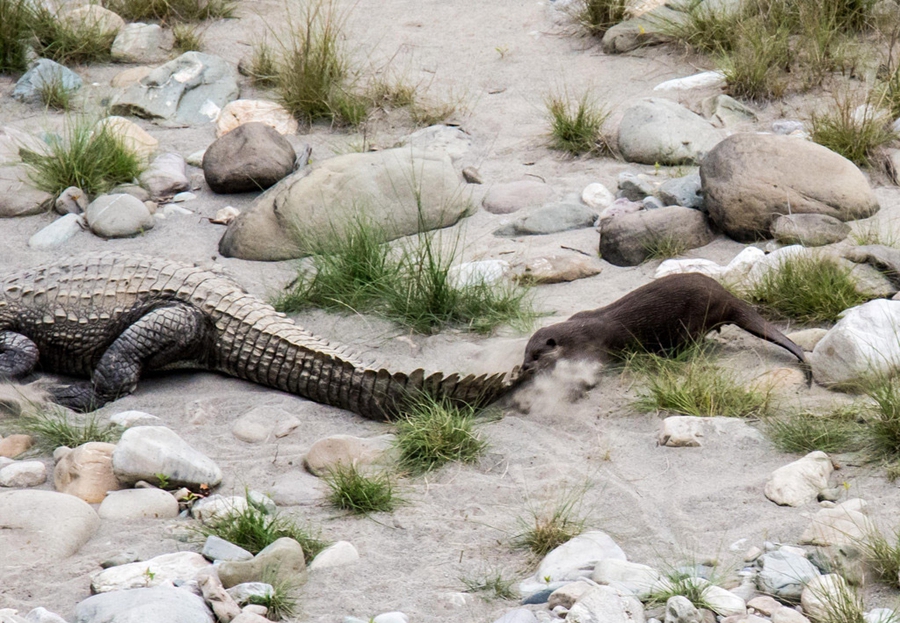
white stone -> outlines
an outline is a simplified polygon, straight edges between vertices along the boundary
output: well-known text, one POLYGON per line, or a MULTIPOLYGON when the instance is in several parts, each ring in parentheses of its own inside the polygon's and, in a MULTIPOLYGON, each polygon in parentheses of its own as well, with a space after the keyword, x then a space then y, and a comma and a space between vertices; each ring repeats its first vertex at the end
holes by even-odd
POLYGON ((130 410, 115 414, 110 417, 110 422, 126 429, 138 426, 152 425, 157 425, 161 423, 161 419, 154 415, 145 412, 134 410, 130 410))
POLYGON ((852 384, 871 376, 891 376, 900 366, 900 301, 877 299, 846 311, 843 316, 816 345, 809 358, 816 381, 827 386, 852 384))
POLYGON ((47 478, 47 473, 46 466, 41 461, 17 461, 0 469, 0 487, 13 487, 20 488, 37 486, 44 483, 47 478))
POLYGON ((179 515, 179 506, 174 496, 167 492, 160 489, 150 488, 148 489, 129 489, 110 492, 99 506, 98 513, 101 518, 122 521, 146 518, 173 518, 179 515))
POLYGON ((338 541, 323 550, 313 559, 308 568, 311 571, 340 566, 344 566, 356 563, 359 559, 359 554, 355 547, 349 541, 338 541))
POLYGON ((711 609, 718 614, 724 617, 735 615, 746 614, 746 603, 741 597, 721 587, 713 585, 709 585, 704 592, 703 596, 711 609))
POLYGON ((660 578, 660 574, 649 566, 618 559, 604 559, 599 561, 595 567, 591 579, 599 584, 604 584, 629 591, 642 600, 650 596, 652 587, 660 578))
POLYGON ((186 163, 191 166, 201 168, 204 155, 206 150, 204 149, 192 153, 185 158, 186 163))
POLYGON ((53 560, 62 559, 74 554, 87 542, 100 526, 101 521, 89 504, 74 496, 51 491, 22 489, 0 492, 0 523, 4 528, 0 532, 0 569, 6 565, 19 564, 24 560, 36 560, 47 555, 53 560))
POLYGON ((196 199, 196 194, 187 191, 176 193, 172 198, 172 202, 179 203, 196 199))
POLYGON ((206 498, 200 499, 195 502, 191 509, 192 516, 203 522, 207 522, 212 520, 226 517, 232 514, 238 514, 244 512, 248 507, 246 496, 224 496, 219 494, 215 494, 206 498))
POLYGON ((598 210, 602 210, 610 206, 615 200, 614 194, 610 191, 601 183, 591 183, 584 188, 581 195, 582 201, 588 206, 598 210))
POLYGON ((448 274, 448 278, 451 284, 458 288, 494 283, 502 279, 509 269, 509 263, 503 260, 492 259, 462 263, 451 267, 448 274))
POLYGON ((409 617, 404 613, 397 611, 391 611, 393 612, 382 613, 373 618, 373 623, 409 623, 409 617))
POLYGON ((159 556, 149 560, 114 566, 96 573, 91 577, 91 588, 94 593, 168 585, 173 582, 187 582, 195 579, 197 573, 212 566, 202 555, 192 552, 178 552, 159 556))
POLYGON ((772 623, 810 623, 808 618, 793 608, 784 607, 777 610, 772 614, 771 619, 772 623))
POLYGON ((645 619, 642 603, 632 596, 624 596, 615 589, 608 586, 597 586, 580 598, 570 609, 566 618, 567 623, 644 623, 645 619))
POLYGON ((119 480, 125 483, 133 483, 139 480, 155 481, 158 474, 164 474, 172 485, 178 486, 182 485, 187 486, 205 484, 211 487, 218 485, 222 479, 222 473, 219 467, 210 459, 189 445, 170 429, 159 426, 138 426, 126 430, 117 445, 112 458, 114 472, 119 480))
POLYGON ((672 90, 688 90, 697 88, 714 87, 719 87, 725 85, 725 77, 722 71, 708 71, 681 78, 668 80, 655 86, 653 91, 672 90))
POLYGON ((898 623, 900 620, 900 612, 886 608, 877 608, 863 614, 866 623, 898 623))
POLYGON ((820 451, 815 451, 796 461, 774 471, 765 487, 765 494, 767 498, 779 505, 800 506, 815 499, 818 493, 828 486, 828 479, 833 471, 833 465, 828 455, 820 451))
POLYGON ((25 616, 25 620, 29 623, 66 623, 66 620, 60 616, 42 607, 37 607, 32 610, 25 616))
POLYGON ((82 216, 78 214, 70 213, 62 216, 30 237, 27 244, 31 248, 37 250, 47 250, 60 246, 70 239, 77 233, 87 227, 82 216))
POLYGON ((657 279, 672 274, 695 272, 707 275, 721 282, 744 283, 754 266, 765 257, 765 252, 755 247, 749 246, 744 249, 726 266, 722 266, 710 260, 697 259, 675 260, 666 260, 660 264, 653 276, 657 279))
POLYGON ((867 516, 858 510, 854 510, 855 504, 848 504, 849 501, 832 508, 824 508, 820 510, 811 518, 811 522, 800 538, 800 543, 821 546, 828 546, 857 545, 875 530, 875 526, 867 516))
POLYGON ((210 221, 211 223, 222 224, 226 224, 226 225, 236 218, 240 214, 240 210, 232 206, 226 206, 216 212, 215 216, 210 221))
POLYGON ((220 137, 242 124, 252 122, 259 122, 268 125, 283 135, 297 134, 300 126, 292 114, 282 106, 272 101, 239 99, 230 102, 219 111, 216 121, 216 136, 220 137))
MULTIPOLYGON (((810 581, 802 591, 801 604, 805 615, 814 620, 827 620, 829 613, 829 603, 842 602, 859 599, 841 576, 836 574, 828 574, 817 577, 810 581)), ((860 610, 863 604, 859 602, 860 610)))
POLYGON ((600 531, 589 531, 578 536, 559 546, 546 555, 540 564, 534 577, 540 582, 547 583, 547 577, 550 582, 562 580, 574 580, 590 577, 599 561, 609 558, 627 560, 625 553, 608 535, 600 531))
POLYGON ((664 419, 660 424, 660 430, 658 436, 658 443, 663 446, 678 447, 698 447, 702 445, 701 441, 704 435, 703 430, 703 423, 693 416, 671 416, 664 419))

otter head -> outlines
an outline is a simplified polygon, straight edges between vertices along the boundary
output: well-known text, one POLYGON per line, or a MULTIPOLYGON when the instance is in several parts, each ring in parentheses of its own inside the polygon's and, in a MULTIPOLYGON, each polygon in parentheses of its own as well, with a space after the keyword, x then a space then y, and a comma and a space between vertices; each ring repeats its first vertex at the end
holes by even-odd
POLYGON ((564 347, 565 337, 558 329, 558 325, 553 325, 539 330, 533 334, 526 347, 522 370, 522 374, 532 374, 552 367, 560 358, 564 347))

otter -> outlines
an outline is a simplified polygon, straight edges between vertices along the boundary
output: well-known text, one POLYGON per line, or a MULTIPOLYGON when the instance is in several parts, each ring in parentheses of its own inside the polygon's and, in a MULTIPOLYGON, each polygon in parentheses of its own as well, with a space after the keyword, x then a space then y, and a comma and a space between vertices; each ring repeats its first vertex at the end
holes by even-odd
POLYGON ((685 273, 663 277, 633 291, 609 305, 598 309, 576 313, 567 320, 538 330, 528 342, 522 367, 523 374, 530 374, 552 366, 560 359, 591 359, 603 362, 630 349, 639 349, 655 353, 665 353, 686 345, 727 324, 733 324, 758 337, 782 347, 794 355, 803 366, 808 382, 811 382, 811 373, 801 348, 760 315, 752 306, 730 293, 714 279, 698 273, 685 273))

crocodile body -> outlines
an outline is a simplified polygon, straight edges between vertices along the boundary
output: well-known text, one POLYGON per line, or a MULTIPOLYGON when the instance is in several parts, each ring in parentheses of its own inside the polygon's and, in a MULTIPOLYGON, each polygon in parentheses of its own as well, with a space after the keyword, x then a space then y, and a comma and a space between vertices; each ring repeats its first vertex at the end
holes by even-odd
POLYGON ((106 253, 63 260, 0 278, 0 377, 15 378, 28 374, 37 366, 46 371, 87 378, 91 380, 50 391, 57 402, 78 410, 91 410, 134 390, 141 375, 147 371, 177 368, 194 368, 215 371, 291 393, 375 419, 387 419, 397 414, 409 395, 417 391, 475 405, 492 401, 512 385, 506 374, 461 377, 437 373, 427 376, 421 368, 409 374, 370 367, 347 351, 311 334, 225 277, 197 267, 159 258, 106 253))

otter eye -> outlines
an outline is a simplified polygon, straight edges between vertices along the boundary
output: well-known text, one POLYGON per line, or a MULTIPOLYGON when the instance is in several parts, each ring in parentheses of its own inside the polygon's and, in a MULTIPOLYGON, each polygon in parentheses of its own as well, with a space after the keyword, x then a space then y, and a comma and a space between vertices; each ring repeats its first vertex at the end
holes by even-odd
POLYGON ((546 346, 553 348, 557 346, 555 339, 551 338, 549 338, 546 343, 546 346))

